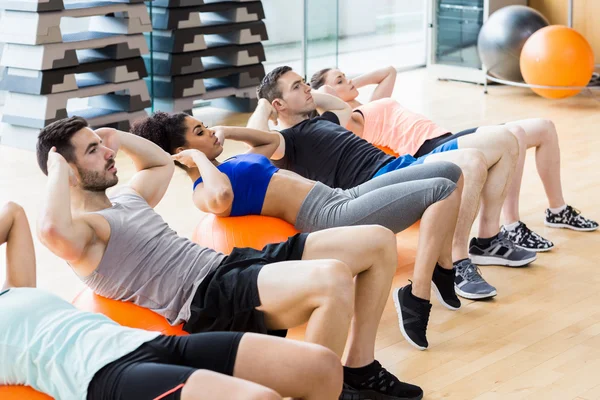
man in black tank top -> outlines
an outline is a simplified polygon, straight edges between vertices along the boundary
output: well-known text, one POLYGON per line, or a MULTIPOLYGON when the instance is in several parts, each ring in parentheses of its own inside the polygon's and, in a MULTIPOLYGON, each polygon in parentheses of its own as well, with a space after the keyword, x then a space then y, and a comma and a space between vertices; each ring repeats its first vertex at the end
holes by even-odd
POLYGON ((260 100, 257 109, 249 121, 248 127, 269 131, 268 120, 276 120, 279 130, 274 137, 278 138, 279 147, 271 157, 275 165, 294 171, 310 179, 320 181, 328 185, 345 189, 357 186, 384 173, 393 173, 407 165, 440 161, 454 162, 461 167, 464 179, 462 202, 453 240, 453 258, 456 274, 455 281, 457 294, 470 299, 478 299, 496 296, 496 290, 483 279, 474 264, 520 266, 527 265, 536 259, 535 253, 517 247, 505 236, 499 232, 501 210, 515 165, 519 149, 515 138, 511 135, 495 135, 497 145, 486 154, 474 149, 449 151, 444 153, 431 155, 426 159, 416 160, 410 156, 393 158, 345 128, 352 112, 348 104, 336 97, 311 89, 300 76, 288 67, 279 67, 267 74, 258 90, 260 100), (479 238, 473 238, 469 244, 470 231, 478 212, 480 199, 483 205, 479 228, 479 238), (316 109, 321 115, 310 119, 316 109))
MULTIPOLYGON (((47 197, 39 219, 40 240, 53 252, 70 263, 77 274, 93 284, 96 291, 118 300, 127 300, 152 309, 166 316, 175 309, 176 318, 186 317, 184 329, 191 332, 222 330, 285 334, 286 329, 307 323, 305 340, 326 346, 341 358, 345 348, 350 349, 345 360, 342 400, 363 397, 394 399, 422 399, 421 388, 401 382, 374 359, 375 338, 397 265, 396 238, 389 230, 376 226, 363 226, 326 230, 311 234, 298 234, 284 243, 268 245, 261 251, 250 249, 236 249, 226 257, 178 236, 150 210, 163 198, 175 167, 169 155, 153 143, 135 135, 108 128, 92 131, 83 118, 73 117, 50 124, 40 133, 37 148, 38 164, 49 180, 47 197), (116 216, 106 219, 102 212, 113 208, 146 215, 157 232, 127 229, 127 224, 119 225, 116 216), (120 149, 132 159, 136 169, 130 183, 108 197, 105 191, 118 182, 114 156, 120 149), (131 242, 114 255, 111 251, 117 244, 110 242, 114 229, 119 229, 118 242, 131 242), (186 270, 179 262, 188 252, 198 256, 186 270), (176 304, 150 304, 177 298, 176 304), (174 254, 169 249, 174 245, 181 250, 174 254), (111 266, 101 263, 106 258, 112 259, 111 266), (350 343, 346 343, 350 327, 352 331, 350 343), (372 381, 378 381, 379 387, 371 387, 372 381), (158 263, 145 263, 150 257, 158 263), (216 260, 220 261, 214 268, 211 263, 216 260), (163 273, 175 269, 177 273, 163 273)), ((428 313, 418 317, 421 328, 425 330, 428 313)))

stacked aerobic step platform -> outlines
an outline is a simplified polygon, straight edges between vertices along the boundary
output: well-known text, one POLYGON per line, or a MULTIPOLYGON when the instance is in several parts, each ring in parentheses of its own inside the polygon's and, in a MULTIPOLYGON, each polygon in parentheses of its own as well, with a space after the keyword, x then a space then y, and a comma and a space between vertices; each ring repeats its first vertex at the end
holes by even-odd
POLYGON ((145 55, 146 66, 154 78, 145 78, 154 97, 154 110, 190 112, 195 100, 210 100, 213 106, 242 111, 252 110, 256 103, 256 87, 265 75, 264 65, 265 55, 261 41, 267 40, 263 7, 261 1, 177 0, 153 0, 152 5, 153 36, 146 34, 152 49, 152 55, 145 55))
POLYGON ((142 56, 149 52, 144 33, 152 31, 152 25, 144 0, 76 0, 0 0, 0 8, 5 10, 0 25, 0 42, 6 42, 0 63, 5 67, 0 89, 7 91, 0 130, 0 139, 2 144, 29 149, 33 149, 40 129, 52 122, 73 115, 79 115, 86 118, 92 127, 107 126, 129 129, 129 123, 148 114, 144 110, 152 105, 145 79, 148 74, 142 56), (70 32, 63 28, 74 17, 81 30, 70 32))

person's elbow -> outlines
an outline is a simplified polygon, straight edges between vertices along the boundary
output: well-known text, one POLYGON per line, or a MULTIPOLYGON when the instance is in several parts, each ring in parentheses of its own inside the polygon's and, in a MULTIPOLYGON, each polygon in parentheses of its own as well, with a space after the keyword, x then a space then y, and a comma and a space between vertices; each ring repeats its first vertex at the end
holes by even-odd
POLYGON ((68 262, 73 262, 79 260, 81 257, 84 249, 74 244, 70 243, 64 229, 57 224, 51 221, 43 221, 38 224, 37 234, 41 243, 57 256, 68 262))
POLYGON ((175 164, 170 154, 161 149, 160 149, 162 154, 161 161, 162 165, 167 167, 173 171, 174 171, 175 164))
POLYGON ((209 195, 204 198, 200 198, 199 196, 195 196, 194 202, 198 208, 202 211, 212 213, 218 215, 225 213, 231 207, 233 200, 233 192, 231 188, 224 187, 226 188, 220 188, 212 191, 209 195))
POLYGON ((388 76, 392 78, 394 78, 397 76, 397 72, 394 66, 389 66, 385 68, 387 73, 387 77, 388 76))

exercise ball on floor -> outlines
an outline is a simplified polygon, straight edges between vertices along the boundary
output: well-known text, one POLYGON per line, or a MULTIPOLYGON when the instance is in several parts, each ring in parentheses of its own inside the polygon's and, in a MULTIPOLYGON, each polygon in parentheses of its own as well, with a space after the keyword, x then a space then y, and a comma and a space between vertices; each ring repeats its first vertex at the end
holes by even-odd
POLYGON ((523 79, 520 68, 520 56, 522 48, 531 35, 540 29, 549 25, 545 17, 537 11, 529 7, 516 5, 501 8, 490 16, 483 26, 479 34, 477 47, 482 64, 487 70, 490 75, 502 79, 521 83, 523 79))
POLYGON ((192 240, 202 246, 211 248, 225 254, 229 254, 234 247, 242 248, 249 247, 260 250, 267 244, 283 242, 298 232, 292 225, 278 218, 264 216, 218 217, 212 214, 202 213, 202 216, 192 236, 192 240))
POLYGON ((49 396, 41 393, 27 386, 0 386, 0 399, 5 400, 51 400, 53 399, 49 396))
MULTIPOLYGON (((523 76, 527 84, 547 86, 572 86, 585 87, 590 81, 594 71, 594 53, 588 41, 578 32, 565 26, 554 25, 542 29, 532 35, 526 43, 521 54, 520 65, 523 76)), ((555 99, 570 97, 579 93, 583 89, 564 89, 566 90, 532 88, 533 91, 543 97, 555 99)))
POLYGON ((387 154, 388 155, 395 157, 398 157, 399 155, 395 153, 392 149, 386 146, 374 145, 376 147, 387 154))
POLYGON ((72 303, 76 307, 81 310, 96 313, 101 313, 119 324, 127 327, 159 332, 165 335, 187 335, 187 332, 183 331, 182 325, 177 326, 173 326, 162 316, 148 309, 138 306, 133 303, 109 299, 95 294, 90 288, 86 288, 76 296, 72 303))

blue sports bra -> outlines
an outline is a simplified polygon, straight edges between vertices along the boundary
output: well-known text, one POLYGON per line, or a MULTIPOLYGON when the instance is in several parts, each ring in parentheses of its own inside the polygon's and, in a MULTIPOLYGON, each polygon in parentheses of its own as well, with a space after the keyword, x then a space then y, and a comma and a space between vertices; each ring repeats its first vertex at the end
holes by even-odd
MULTIPOLYGON (((272 177, 279 169, 273 165, 267 157, 259 154, 242 154, 230 158, 217 167, 219 171, 225 174, 230 180, 234 196, 230 216, 256 215, 260 215, 262 210, 268 186, 272 177)), ((194 182, 194 189, 203 181, 201 177, 194 182)))

